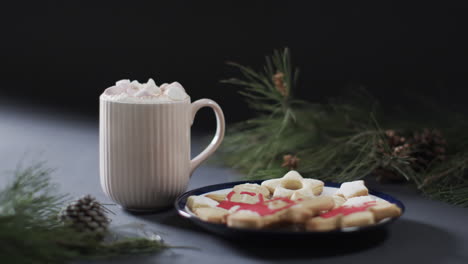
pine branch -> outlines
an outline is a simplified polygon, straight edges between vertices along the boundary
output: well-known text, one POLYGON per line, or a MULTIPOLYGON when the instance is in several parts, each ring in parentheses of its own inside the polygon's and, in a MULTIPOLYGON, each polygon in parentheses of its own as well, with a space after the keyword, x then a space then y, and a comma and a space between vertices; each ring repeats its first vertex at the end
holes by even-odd
MULTIPOLYGON (((268 56, 262 73, 238 64, 230 63, 241 71, 243 78, 224 81, 241 87, 240 94, 244 96, 250 108, 258 112, 258 116, 235 125, 227 134, 221 150, 222 158, 227 165, 246 173, 248 179, 267 179, 282 177, 287 169, 282 167, 283 156, 289 154, 301 158, 297 170, 308 177, 341 182, 361 179, 370 175, 399 175, 407 181, 415 183, 419 190, 428 196, 462 206, 468 206, 468 135, 459 131, 467 131, 468 121, 464 115, 444 113, 439 109, 430 123, 421 123, 420 118, 412 119, 407 110, 403 118, 384 115, 379 103, 362 88, 355 89, 343 100, 332 100, 326 104, 307 102, 297 99, 293 96, 299 70, 293 69, 288 49, 282 51, 274 51, 272 56, 268 56), (414 155, 427 155, 427 149, 420 149, 416 146, 391 146, 386 135, 387 128, 395 128, 399 131, 413 131, 424 128, 427 124, 442 128, 450 141, 446 146, 452 151, 444 154, 445 161, 433 160, 424 160, 424 164, 414 155), (409 148, 409 153, 400 153, 396 148, 409 148)), ((436 109, 433 105, 425 110, 436 109)), ((421 144, 427 147, 428 142, 421 144)))
POLYGON ((55 186, 51 183, 50 176, 51 170, 45 167, 43 163, 39 163, 23 168, 19 167, 14 174, 13 181, 7 187, 0 191, 0 255, 4 263, 62 263, 79 258, 107 258, 121 255, 136 254, 145 254, 159 251, 168 247, 163 241, 144 238, 131 238, 104 243, 96 235, 78 231, 60 223, 57 215, 67 196, 56 192, 55 186))

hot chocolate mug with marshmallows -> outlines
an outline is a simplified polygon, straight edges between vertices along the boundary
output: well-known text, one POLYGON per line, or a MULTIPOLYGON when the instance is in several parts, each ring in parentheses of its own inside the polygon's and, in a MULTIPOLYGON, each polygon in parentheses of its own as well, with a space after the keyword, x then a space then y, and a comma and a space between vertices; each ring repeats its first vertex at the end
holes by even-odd
POLYGON ((100 98, 100 180, 103 191, 114 201, 126 209, 132 211, 153 211, 171 206, 177 196, 186 190, 190 178, 195 169, 217 149, 223 140, 225 127, 224 116, 222 110, 217 103, 209 99, 201 99, 191 103, 189 96, 181 100, 158 100, 144 99, 120 100, 104 94, 100 98), (209 107, 213 109, 216 116, 217 127, 213 140, 199 155, 191 160, 191 126, 198 110, 203 107, 209 107))

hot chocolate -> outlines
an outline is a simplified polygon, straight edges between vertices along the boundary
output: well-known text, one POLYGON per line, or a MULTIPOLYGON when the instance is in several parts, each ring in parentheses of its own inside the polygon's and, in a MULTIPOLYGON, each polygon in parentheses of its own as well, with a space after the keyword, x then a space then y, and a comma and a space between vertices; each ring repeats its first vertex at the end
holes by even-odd
POLYGON ((120 80, 113 86, 106 89, 100 97, 100 166, 101 184, 104 192, 117 203, 129 210, 144 211, 160 209, 171 205, 177 196, 186 190, 190 177, 196 168, 217 149, 224 136, 224 117, 221 109, 214 101, 207 99, 202 99, 192 102, 180 83, 176 82, 159 86, 150 78, 147 83, 139 83, 138 81, 120 80), (199 155, 191 159, 190 129, 197 111, 203 107, 209 107, 213 109, 216 115, 217 127, 216 134, 209 146, 199 155))

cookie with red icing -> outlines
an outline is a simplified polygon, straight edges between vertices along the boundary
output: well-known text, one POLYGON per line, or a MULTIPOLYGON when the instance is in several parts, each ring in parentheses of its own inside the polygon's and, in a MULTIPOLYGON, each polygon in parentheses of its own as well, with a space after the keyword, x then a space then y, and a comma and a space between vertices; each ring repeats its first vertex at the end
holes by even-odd
POLYGON ((217 207, 203 207, 199 208, 196 208, 194 211, 195 214, 203 220, 208 222, 217 223, 224 223, 225 221, 225 216, 229 214, 229 211, 225 209, 217 207))
POLYGON ((302 224, 306 222, 310 218, 318 215, 322 212, 331 210, 334 207, 335 203, 331 196, 321 196, 315 198, 304 200, 296 201, 296 204, 290 207, 287 212, 287 221, 298 224, 302 224))
POLYGON ((342 206, 307 220, 305 227, 310 231, 327 231, 341 228, 365 226, 372 225, 386 218, 395 217, 399 216, 401 213, 401 209, 396 205, 383 200, 376 201, 375 199, 369 196, 363 196, 350 199, 342 206))
POLYGON ((269 227, 285 222, 285 217, 287 210, 294 202, 283 199, 275 199, 271 200, 267 200, 263 202, 248 206, 249 207, 241 206, 233 212, 226 217, 227 226, 237 228, 248 228, 257 229, 269 227))
POLYGON ((328 231, 343 228, 372 225, 390 217, 398 217, 401 213, 401 209, 395 205, 383 200, 376 200, 375 197, 369 196, 363 181, 357 181, 342 184, 339 190, 335 195, 329 196, 321 195, 317 197, 323 186, 317 182, 314 188, 301 182, 301 189, 297 182, 293 183, 287 181, 303 178, 296 172, 292 171, 283 177, 286 181, 271 181, 265 181, 262 185, 254 184, 245 184, 237 185, 227 194, 212 193, 201 196, 190 196, 187 205, 201 220, 214 223, 222 223, 234 228, 241 228, 260 229, 286 223, 304 226, 307 231, 328 231), (290 189, 285 191, 286 187, 290 189))
POLYGON ((221 201, 225 200, 227 195, 225 194, 211 193, 209 194, 205 194, 204 196, 209 198, 217 202, 221 202, 221 201))
POLYGON ((229 215, 228 215, 226 219, 227 226, 231 227, 240 228, 259 229, 264 227, 265 225, 261 215, 258 213, 253 211, 247 210, 239 210, 229 215))
POLYGON ((344 197, 336 195, 332 195, 331 197, 333 198, 335 204, 333 208, 331 209, 335 209, 341 206, 347 201, 344 197))
POLYGON ((207 207, 216 207, 218 204, 218 202, 210 198, 204 196, 200 196, 192 195, 194 196, 189 196, 187 201, 187 205, 193 212, 196 208, 207 207))
POLYGON ((257 184, 251 184, 247 184, 235 185, 232 191, 234 193, 230 195, 229 200, 233 202, 239 202, 244 203, 253 204, 269 199, 270 195, 270 191, 266 188, 257 184))
POLYGON ((309 231, 320 231, 320 232, 336 230, 340 227, 341 217, 343 216, 339 215, 334 216, 326 218, 322 217, 318 217, 310 218, 305 224, 305 229, 309 231))
POLYGON ((220 202, 217 207, 225 209, 229 211, 229 215, 226 216, 226 222, 229 227, 242 228, 254 228, 254 229, 267 227, 283 221, 286 210, 287 209, 295 204, 295 202, 287 198, 280 197, 276 198, 268 199, 264 196, 265 192, 253 193, 255 192, 243 192, 242 188, 240 193, 233 190, 226 196, 226 200, 220 202), (242 195, 252 197, 249 201, 236 199, 237 195, 242 195))
POLYGON ((246 183, 247 184, 242 184, 234 186, 232 190, 233 191, 237 193, 246 192, 258 194, 261 194, 266 198, 270 196, 270 192, 268 188, 265 187, 258 184, 246 183))

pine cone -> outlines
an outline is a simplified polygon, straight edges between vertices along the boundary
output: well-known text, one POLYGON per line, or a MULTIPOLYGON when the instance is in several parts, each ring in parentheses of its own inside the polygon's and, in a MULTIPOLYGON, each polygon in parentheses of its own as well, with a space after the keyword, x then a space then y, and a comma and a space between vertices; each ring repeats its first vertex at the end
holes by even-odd
POLYGON ((289 170, 293 170, 297 169, 300 159, 295 155, 288 154, 283 156, 283 162, 281 166, 282 167, 288 168, 289 170))
MULTIPOLYGON (((386 156, 390 158, 395 157, 405 158, 411 156, 412 145, 408 142, 407 138, 400 133, 393 130, 385 130, 385 137, 383 140, 379 140, 377 150, 380 154, 386 156)), ((383 165, 375 170, 374 173, 376 174, 379 181, 403 181, 406 179, 402 175, 393 169, 388 168, 388 167, 383 165)))
POLYGON ((384 141, 382 140, 379 141, 378 151, 384 154, 398 156, 405 156, 409 155, 410 150, 411 146, 405 137, 399 133, 393 130, 386 130, 385 133, 385 137, 387 146, 390 148, 390 153, 387 153, 386 148, 384 145, 384 141))
POLYGON ((288 91, 287 86, 284 80, 285 75, 281 72, 278 72, 272 76, 273 84, 274 82, 275 87, 281 95, 285 97, 288 96, 288 91))
POLYGON ((415 159, 415 161, 412 165, 415 170, 420 170, 425 169, 429 166, 431 162, 445 160, 446 144, 447 144, 445 139, 440 131, 436 129, 431 130, 426 128, 419 132, 415 132, 412 139, 412 145, 414 145, 412 155, 415 159))
MULTIPOLYGON (((421 171, 427 169, 432 162, 445 160, 446 145, 446 141, 439 130, 433 129, 424 129, 420 132, 413 132, 413 136, 406 137, 399 133, 393 130, 385 130, 385 137, 387 148, 384 144, 384 140, 380 140, 377 147, 377 151, 383 155, 392 158, 400 157, 409 158, 412 169, 416 171, 421 171)), ((383 166, 373 171, 377 175, 379 180, 388 180, 395 181, 404 180, 404 177, 397 172, 384 166, 383 166)))
POLYGON ((91 232, 102 233, 106 231, 110 223, 110 220, 107 215, 108 210, 93 197, 89 195, 86 195, 77 200, 72 202, 61 210, 59 217, 64 224, 68 224, 76 230, 80 232, 91 232))

